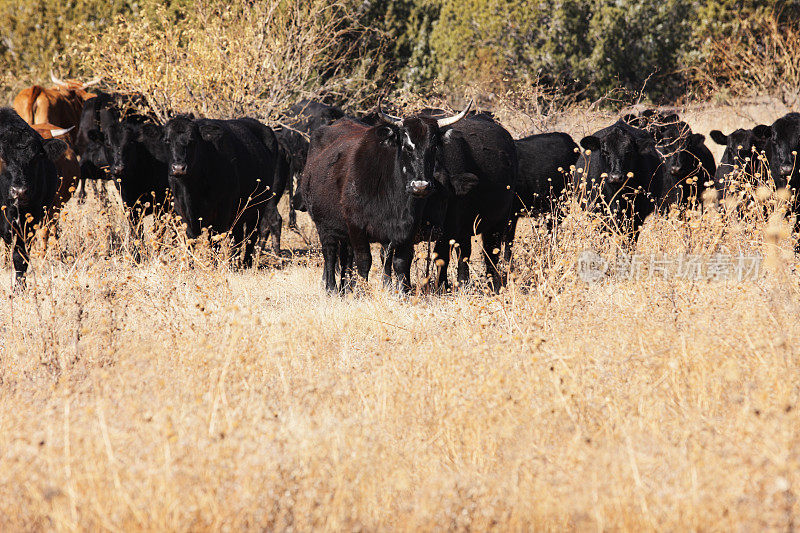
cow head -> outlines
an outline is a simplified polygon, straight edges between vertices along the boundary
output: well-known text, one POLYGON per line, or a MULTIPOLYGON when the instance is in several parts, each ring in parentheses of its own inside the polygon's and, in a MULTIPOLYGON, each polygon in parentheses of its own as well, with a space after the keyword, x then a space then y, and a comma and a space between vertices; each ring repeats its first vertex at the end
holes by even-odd
POLYGON ((638 159, 641 153, 654 149, 654 140, 637 137, 622 127, 616 126, 610 129, 607 134, 601 137, 591 135, 583 138, 580 143, 583 148, 592 152, 590 157, 599 157, 599 168, 606 183, 612 186, 619 186, 636 174, 638 159))
POLYGON ((427 196, 434 190, 435 170, 438 152, 441 148, 444 130, 461 120, 467 115, 472 105, 471 101, 458 115, 435 119, 422 116, 415 116, 403 119, 386 115, 378 105, 378 115, 383 123, 373 128, 378 139, 382 144, 393 147, 397 152, 397 169, 402 177, 407 193, 418 198, 427 196))
POLYGON ((712 130, 709 134, 715 143, 726 146, 723 158, 729 164, 735 164, 743 166, 753 162, 760 153, 766 149, 768 139, 764 135, 769 128, 768 126, 758 126, 752 130, 746 129, 738 129, 727 135, 718 130, 712 130))
POLYGON ((676 120, 671 120, 658 127, 655 133, 659 150, 664 156, 666 170, 670 175, 679 180, 686 178, 696 169, 699 163, 697 157, 693 154, 704 142, 705 136, 692 133, 690 127, 684 122, 677 120, 677 116, 674 116, 676 120))
POLYGON ((114 179, 123 179, 125 175, 136 163, 137 158, 136 147, 137 134, 135 126, 126 121, 122 121, 109 126, 105 131, 105 141, 110 155, 109 170, 114 179))
POLYGON ((105 138, 102 131, 98 128, 87 131, 85 137, 87 141, 84 146, 81 156, 80 165, 82 179, 107 179, 106 170, 109 167, 111 159, 105 142, 105 138))
POLYGON ((193 167, 198 162, 202 155, 203 138, 200 125, 190 117, 183 115, 171 119, 165 126, 164 136, 169 156, 169 172, 171 177, 182 177, 190 174, 193 167))
POLYGON ((9 218, 19 220, 22 215, 29 213, 36 215, 44 206, 39 203, 45 198, 40 197, 47 182, 48 173, 55 179, 55 168, 52 162, 61 157, 68 147, 64 141, 57 139, 44 139, 25 123, 18 124, 13 122, 3 124, 0 128, 0 159, 2 163, 2 173, 6 178, 2 184, 8 188, 2 195, 6 200, 11 212, 9 218))
POLYGON ((767 139, 769 143, 769 159, 773 172, 773 177, 780 186, 784 186, 789 178, 798 173, 798 151, 800 151, 800 115, 793 113, 776 120, 772 126, 757 125, 753 131, 756 136, 767 139))

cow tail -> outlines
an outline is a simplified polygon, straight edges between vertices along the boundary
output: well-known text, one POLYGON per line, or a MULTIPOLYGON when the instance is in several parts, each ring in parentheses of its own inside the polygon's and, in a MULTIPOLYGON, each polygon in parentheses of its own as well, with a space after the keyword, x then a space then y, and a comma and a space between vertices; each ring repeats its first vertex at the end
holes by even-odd
POLYGON ((289 227, 297 229, 296 216, 296 212, 294 204, 294 183, 295 177, 293 171, 290 171, 288 182, 289 208, 289 227))

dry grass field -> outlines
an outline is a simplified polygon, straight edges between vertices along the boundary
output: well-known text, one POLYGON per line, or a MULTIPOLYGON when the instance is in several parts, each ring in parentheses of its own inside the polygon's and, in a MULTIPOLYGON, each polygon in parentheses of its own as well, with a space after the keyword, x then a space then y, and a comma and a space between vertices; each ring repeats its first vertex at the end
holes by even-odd
MULTIPOLYGON (((598 232, 598 222, 572 207, 554 240, 535 223, 524 223, 515 253, 518 269, 508 289, 496 297, 477 288, 440 297, 417 293, 405 299, 381 287, 376 268, 368 286, 345 298, 327 296, 322 288, 319 252, 287 230, 283 247, 297 253, 260 270, 236 270, 189 249, 176 238, 156 239, 148 228, 142 266, 133 263, 120 207, 104 208, 93 196, 82 206, 72 202, 64 213, 59 241, 35 252, 26 292, 11 295, 9 263, 5 258, 0 299, 0 530, 202 531, 207 530, 620 530, 789 531, 799 526, 800 454, 800 278, 779 196, 760 189, 741 219, 715 208, 650 220, 640 238, 637 253, 761 255, 765 258, 756 279, 609 278, 590 284, 580 280, 574 264, 582 249, 613 255, 616 240, 598 232)), ((726 109, 689 109, 685 115, 698 132, 774 120, 783 111, 756 105, 747 119, 726 109)), ((565 127, 577 138, 609 117, 585 115, 565 127)), ((315 235, 307 218, 300 217, 303 233, 315 235)), ((482 268, 476 250, 473 263, 478 276, 482 268)))

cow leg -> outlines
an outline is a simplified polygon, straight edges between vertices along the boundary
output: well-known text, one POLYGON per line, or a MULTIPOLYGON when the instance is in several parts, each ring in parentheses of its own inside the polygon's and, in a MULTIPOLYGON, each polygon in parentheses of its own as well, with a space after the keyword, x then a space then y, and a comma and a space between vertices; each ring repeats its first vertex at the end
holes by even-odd
POLYGON ((483 233, 484 258, 486 274, 489 279, 490 286, 494 292, 498 292, 503 282, 499 266, 500 252, 500 248, 502 240, 502 231, 495 231, 483 233))
POLYGON ((515 237, 518 220, 518 217, 514 216, 509 220, 506 232, 507 232, 504 239, 505 243, 504 256, 504 260, 507 266, 508 271, 511 272, 512 270, 513 245, 515 237))
POLYGON ((381 246, 381 259, 383 268, 382 271, 382 281, 385 287, 391 285, 392 273, 392 266, 394 250, 391 244, 381 246))
POLYGON ((472 242, 471 235, 468 234, 460 239, 460 245, 456 254, 458 263, 457 266, 457 282, 459 287, 465 287, 469 284, 470 278, 469 267, 469 263, 471 255, 472 242))
POLYGON ((144 233, 141 214, 140 214, 138 205, 134 207, 130 212, 129 218, 131 230, 131 251, 134 262, 138 264, 142 262, 140 249, 144 241, 144 233))
POLYGON ((352 249, 347 241, 343 240, 339 244, 340 283, 340 292, 343 293, 353 291, 355 283, 355 278, 353 274, 353 257, 354 257, 352 249))
POLYGON ((434 267, 436 275, 436 290, 443 293, 449 289, 448 276, 448 268, 450 260, 451 248, 449 241, 445 234, 434 243, 434 252, 435 256, 434 267))
POLYGON ((360 277, 367 281, 372 262, 371 252, 369 242, 361 230, 351 230, 349 231, 350 236, 350 240, 354 255, 354 260, 357 272, 360 277))
POLYGON ((794 250, 794 254, 800 254, 800 212, 796 209, 792 209, 790 215, 793 214, 797 217, 795 222, 794 229, 796 236, 798 240, 795 245, 794 250))
POLYGON ((254 261, 256 247, 256 243, 257 237, 253 235, 244 235, 244 244, 243 242, 244 247, 243 266, 246 268, 250 268, 254 266, 255 262, 254 261))
POLYGON ((322 251, 324 263, 323 274, 323 280, 326 290, 330 293, 336 292, 337 288, 336 283, 336 265, 338 257, 338 251, 339 247, 337 241, 331 242, 322 242, 322 251))
POLYGON ((407 245, 397 246, 393 251, 392 265, 396 276, 398 280, 398 285, 400 290, 405 293, 410 292, 411 288, 410 275, 410 269, 413 258, 414 249, 412 243, 407 245))
POLYGON ((259 237, 248 230, 256 225, 252 223, 247 224, 241 222, 231 229, 235 245, 243 247, 242 266, 245 268, 250 268, 254 264, 253 259, 256 246, 256 241, 259 237))
POLYGON ((17 234, 13 239, 13 247, 12 258, 15 276, 13 286, 14 291, 17 292, 24 290, 26 285, 26 273, 29 263, 29 258, 24 238, 17 234))
MULTIPOLYGON (((295 188, 295 179, 296 175, 293 171, 289 177, 287 184, 288 190, 289 208, 289 212, 288 227, 291 229, 298 229, 296 218, 296 212, 294 204, 295 188)), ((299 178, 299 174, 297 177, 299 178)))
POLYGON ((79 179, 78 181, 76 190, 74 194, 79 204, 83 204, 85 201, 87 195, 86 190, 86 185, 87 179, 79 179))
POLYGON ((269 225, 271 231, 273 252, 274 252, 276 256, 280 256, 280 244, 283 220, 278 210, 277 203, 273 199, 268 203, 264 219, 269 225))

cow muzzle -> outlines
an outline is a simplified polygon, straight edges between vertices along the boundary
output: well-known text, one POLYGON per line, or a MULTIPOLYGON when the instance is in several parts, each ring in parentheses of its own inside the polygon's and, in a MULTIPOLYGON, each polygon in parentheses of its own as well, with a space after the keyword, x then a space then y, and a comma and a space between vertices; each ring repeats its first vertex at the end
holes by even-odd
POLYGON ((789 176, 792 172, 794 169, 794 167, 790 165, 781 165, 779 169, 780 174, 783 176, 789 176))
POLYGON ((681 167, 679 166, 671 166, 670 169, 670 173, 674 176, 676 176, 680 174, 681 167))
POLYGON ((177 176, 181 176, 186 175, 187 171, 187 166, 184 164, 172 164, 170 168, 170 171, 172 175, 177 176))
POLYGON ((623 177, 624 176, 620 173, 609 173, 607 177, 607 181, 610 183, 618 183, 622 181, 623 177))
POLYGON ((111 170, 112 174, 116 177, 120 177, 123 175, 124 171, 125 170, 123 165, 116 165, 111 168, 111 170))
POLYGON ((407 191, 416 197, 424 197, 431 193, 431 185, 429 181, 419 180, 415 180, 408 183, 407 191))

